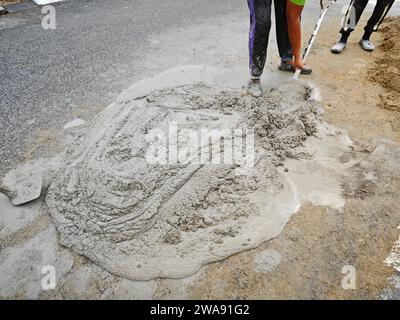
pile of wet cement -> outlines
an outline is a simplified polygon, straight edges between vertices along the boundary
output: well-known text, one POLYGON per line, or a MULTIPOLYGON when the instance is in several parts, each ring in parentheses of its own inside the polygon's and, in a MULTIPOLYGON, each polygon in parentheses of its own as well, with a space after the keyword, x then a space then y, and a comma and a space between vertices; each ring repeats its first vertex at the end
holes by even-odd
POLYGON ((290 185, 276 169, 279 164, 317 130, 318 116, 316 102, 308 99, 309 87, 291 82, 273 90, 260 99, 244 96, 240 92, 203 85, 189 85, 153 92, 144 97, 120 101, 99 114, 90 130, 71 144, 66 154, 66 159, 57 177, 50 187, 46 199, 47 208, 60 233, 61 243, 86 256, 113 273, 133 279, 144 280, 160 277, 180 278, 193 274, 204 264, 222 259, 235 253, 252 248, 279 234, 299 205, 294 196, 290 185), (189 163, 151 164, 145 156, 149 147, 148 134, 155 130, 161 130, 167 134, 172 122, 178 125, 178 142, 180 130, 187 129, 198 131, 205 129, 250 130, 254 132, 255 166, 244 175, 237 175, 237 164, 201 164, 189 163))

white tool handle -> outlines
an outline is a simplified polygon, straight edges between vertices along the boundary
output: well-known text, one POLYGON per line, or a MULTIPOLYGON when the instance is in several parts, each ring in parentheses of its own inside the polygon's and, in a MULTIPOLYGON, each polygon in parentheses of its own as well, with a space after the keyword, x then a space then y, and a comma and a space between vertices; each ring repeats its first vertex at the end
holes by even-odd
POLYGON ((301 73, 301 69, 298 68, 298 70, 297 68, 293 77, 294 80, 298 80, 301 73))

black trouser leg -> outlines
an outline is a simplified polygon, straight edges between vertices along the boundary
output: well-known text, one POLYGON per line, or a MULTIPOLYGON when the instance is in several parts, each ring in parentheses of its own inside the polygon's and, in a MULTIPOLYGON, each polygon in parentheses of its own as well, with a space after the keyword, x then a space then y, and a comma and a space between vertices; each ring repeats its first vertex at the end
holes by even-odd
POLYGON ((342 35, 341 42, 346 42, 351 32, 352 32, 359 21, 364 10, 369 0, 355 0, 353 4, 352 11, 353 9, 355 13, 355 17, 354 18, 354 14, 350 16, 350 18, 348 22, 349 27, 346 31, 343 27, 340 31, 342 35), (355 18, 355 22, 351 20, 355 18))
POLYGON ((281 61, 285 62, 293 60, 293 56, 288 32, 288 27, 286 10, 287 6, 287 0, 274 0, 275 13, 276 33, 277 43, 280 57, 281 61))
POLYGON ((261 76, 265 65, 267 54, 267 50, 271 25, 271 10, 272 0, 248 0, 248 4, 250 11, 250 20, 249 43, 249 55, 250 60, 249 65, 251 76, 256 78, 261 76))
MULTIPOLYGON (((391 6, 395 0, 377 0, 377 2, 373 12, 365 28, 364 27, 365 32, 363 36, 363 39, 367 40, 374 31, 374 28, 379 22, 385 13, 387 6, 391 6)), ((353 6, 355 13, 355 22, 351 21, 351 17, 348 23, 350 26, 347 30, 341 29, 340 32, 342 35, 341 41, 345 42, 359 21, 363 12, 365 8, 368 3, 368 0, 355 0, 353 6)))
POLYGON ((367 24, 364 29, 365 31, 363 38, 365 40, 369 40, 370 36, 374 31, 374 27, 378 24, 383 17, 387 9, 389 9, 392 5, 394 1, 395 0, 378 0, 373 12, 367 24))

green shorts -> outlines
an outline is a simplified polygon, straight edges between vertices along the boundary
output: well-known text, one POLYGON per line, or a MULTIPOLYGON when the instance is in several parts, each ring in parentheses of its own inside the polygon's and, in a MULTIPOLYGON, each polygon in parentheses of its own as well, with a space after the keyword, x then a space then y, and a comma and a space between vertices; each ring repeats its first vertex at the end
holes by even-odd
POLYGON ((300 6, 304 6, 305 4, 305 0, 290 0, 292 3, 300 6))

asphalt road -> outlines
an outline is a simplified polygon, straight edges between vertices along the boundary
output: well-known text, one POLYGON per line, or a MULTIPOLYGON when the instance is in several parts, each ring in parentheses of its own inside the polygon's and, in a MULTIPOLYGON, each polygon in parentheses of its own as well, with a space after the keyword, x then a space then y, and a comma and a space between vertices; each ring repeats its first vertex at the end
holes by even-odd
POLYGON ((15 166, 21 160, 29 142, 41 131, 50 128, 57 130, 73 117, 70 112, 75 108, 89 108, 104 107, 114 100, 123 89, 142 77, 144 71, 139 62, 152 52, 148 42, 149 35, 173 28, 180 28, 211 17, 243 10, 246 5, 243 0, 112 0, 69 0, 54 4, 56 11, 56 30, 44 30, 41 25, 43 16, 40 8, 0 17, 0 171, 15 166))

